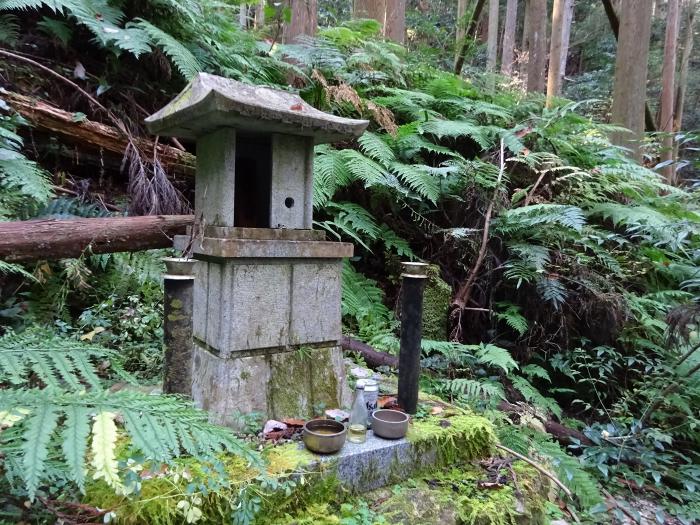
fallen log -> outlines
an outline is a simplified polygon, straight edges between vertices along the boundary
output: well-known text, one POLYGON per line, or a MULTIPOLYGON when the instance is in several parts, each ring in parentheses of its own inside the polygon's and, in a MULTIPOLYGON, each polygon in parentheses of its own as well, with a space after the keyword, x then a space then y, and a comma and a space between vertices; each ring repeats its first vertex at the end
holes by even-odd
POLYGON ((346 351, 360 354, 370 368, 376 368, 380 366, 386 366, 392 368, 398 369, 398 356, 395 356, 382 352, 376 350, 367 344, 355 339, 345 336, 343 336, 341 340, 341 347, 346 351))
MULTIPOLYGON (((63 141, 99 151, 104 150, 120 155, 124 154, 128 144, 128 140, 125 134, 116 127, 85 119, 76 118, 76 114, 58 108, 43 101, 8 91, 2 91, 2 97, 14 110, 39 130, 43 130, 60 136, 63 141)), ((142 138, 133 138, 135 145, 145 153, 152 155, 155 147, 158 158, 166 170, 177 176, 190 177, 194 176, 196 167, 196 157, 192 154, 177 148, 142 138)))
POLYGON ((186 233, 186 228, 194 222, 194 215, 160 215, 152 216, 94 218, 33 220, 23 221, 0 222, 0 260, 8 262, 26 262, 47 259, 76 258, 84 254, 94 254, 129 251, 138 251, 150 249, 172 247, 174 235, 186 233))

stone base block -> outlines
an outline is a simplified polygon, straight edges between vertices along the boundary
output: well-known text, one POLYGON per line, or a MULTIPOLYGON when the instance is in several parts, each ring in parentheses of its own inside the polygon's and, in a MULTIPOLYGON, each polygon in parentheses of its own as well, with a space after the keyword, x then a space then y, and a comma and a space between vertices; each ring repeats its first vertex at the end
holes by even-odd
POLYGON ((279 419, 287 417, 309 418, 327 408, 343 407, 349 404, 350 394, 346 383, 341 349, 337 347, 327 348, 306 348, 273 354, 245 357, 219 357, 195 344, 193 367, 192 396, 197 406, 208 411, 213 422, 236 428, 242 426, 239 415, 257 412, 268 418, 279 419))

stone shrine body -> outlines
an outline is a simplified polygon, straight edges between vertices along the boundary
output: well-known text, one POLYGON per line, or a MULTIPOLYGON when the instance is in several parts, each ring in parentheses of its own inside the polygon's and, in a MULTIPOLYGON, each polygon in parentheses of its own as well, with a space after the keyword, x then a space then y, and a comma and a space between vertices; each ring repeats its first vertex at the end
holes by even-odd
POLYGON ((341 336, 341 259, 352 256, 352 244, 326 241, 324 233, 312 230, 313 192, 313 144, 351 139, 361 135, 369 122, 342 118, 316 110, 294 94, 265 87, 252 86, 208 74, 200 74, 171 102, 145 121, 153 134, 196 140, 197 170, 195 185, 195 228, 193 236, 177 236, 174 244, 181 249, 192 243, 193 257, 197 259, 194 287, 192 397, 197 405, 209 411, 213 421, 237 427, 240 414, 258 412, 269 418, 309 417, 315 409, 337 407, 347 403, 342 354, 338 344, 341 336))

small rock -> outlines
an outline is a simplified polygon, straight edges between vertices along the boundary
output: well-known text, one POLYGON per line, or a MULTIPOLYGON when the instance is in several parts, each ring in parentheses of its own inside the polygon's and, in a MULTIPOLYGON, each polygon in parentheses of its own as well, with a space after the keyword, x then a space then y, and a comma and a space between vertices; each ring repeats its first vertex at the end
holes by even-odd
POLYGON ((271 433, 275 431, 285 430, 289 427, 286 424, 279 421, 273 420, 269 420, 264 424, 263 434, 266 436, 271 433))
POLYGON ((373 372, 369 369, 362 367, 354 367, 350 369, 350 373, 353 377, 358 378, 368 378, 372 376, 373 372))
POLYGON ((349 420, 349 413, 344 411, 340 409, 329 409, 325 411, 326 417, 335 420, 339 422, 344 422, 349 420))
POLYGON ((439 425, 443 428, 447 428, 451 426, 451 422, 449 420, 443 419, 441 421, 440 419, 439 425))

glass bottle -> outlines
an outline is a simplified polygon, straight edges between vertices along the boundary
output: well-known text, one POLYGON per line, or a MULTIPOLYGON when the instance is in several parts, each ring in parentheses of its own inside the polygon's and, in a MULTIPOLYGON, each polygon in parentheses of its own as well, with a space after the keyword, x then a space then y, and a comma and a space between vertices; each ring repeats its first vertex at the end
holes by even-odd
POLYGON ((368 419, 369 414, 367 408, 364 393, 364 384, 358 381, 356 388, 355 396, 350 415, 348 427, 348 441, 355 443, 364 443, 366 439, 368 419))

